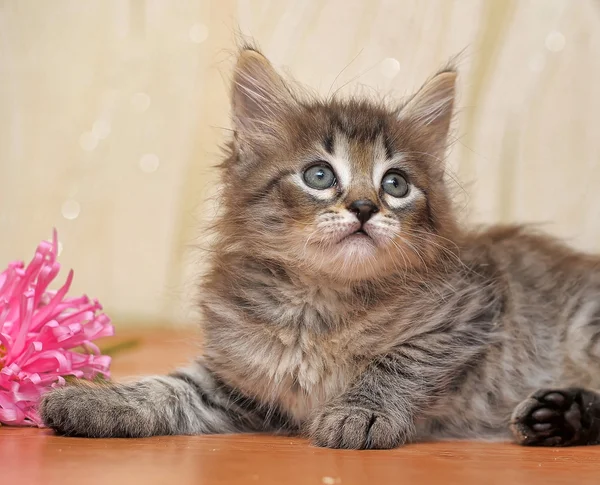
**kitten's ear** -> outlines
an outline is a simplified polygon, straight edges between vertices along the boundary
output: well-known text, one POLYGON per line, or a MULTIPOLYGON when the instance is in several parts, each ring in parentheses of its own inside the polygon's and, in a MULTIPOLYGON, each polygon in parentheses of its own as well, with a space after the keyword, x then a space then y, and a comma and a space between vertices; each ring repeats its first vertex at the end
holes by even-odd
POLYGON ((294 106, 296 103, 283 79, 276 71, 266 57, 252 49, 244 49, 239 55, 234 73, 232 92, 232 107, 234 122, 237 130, 244 131, 248 130, 263 133, 273 127, 273 122, 277 122, 281 115, 294 106))
POLYGON ((399 119, 408 121, 413 124, 435 152, 435 156, 440 156, 446 146, 446 142, 452 117, 456 91, 455 87, 457 74, 453 69, 439 73, 427 82, 407 104, 402 107, 399 114, 399 119))

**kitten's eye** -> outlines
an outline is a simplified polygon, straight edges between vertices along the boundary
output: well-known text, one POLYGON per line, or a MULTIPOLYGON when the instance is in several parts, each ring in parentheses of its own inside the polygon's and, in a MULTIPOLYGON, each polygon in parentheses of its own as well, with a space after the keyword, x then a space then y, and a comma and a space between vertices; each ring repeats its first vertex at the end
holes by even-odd
POLYGON ((390 171, 385 174, 382 180, 381 186, 385 193, 397 198, 401 198, 407 196, 409 191, 409 186, 407 181, 403 175, 398 172, 394 171, 390 171))
POLYGON ((336 182, 336 178, 332 169, 326 163, 320 163, 310 167, 304 172, 303 177, 306 184, 313 189, 324 190, 334 186, 336 182))

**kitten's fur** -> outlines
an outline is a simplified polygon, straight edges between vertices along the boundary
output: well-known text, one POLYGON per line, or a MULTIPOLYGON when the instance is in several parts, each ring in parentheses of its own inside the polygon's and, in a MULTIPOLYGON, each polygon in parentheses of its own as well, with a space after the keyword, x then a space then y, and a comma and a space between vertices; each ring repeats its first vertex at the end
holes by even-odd
POLYGON ((364 100, 307 100, 297 95, 256 49, 248 48, 241 51, 234 76, 232 102, 235 133, 222 167, 223 213, 216 226, 218 236, 209 255, 211 268, 200 289, 204 314, 204 355, 188 368, 160 377, 149 377, 133 384, 79 385, 57 389, 44 398, 40 412, 47 425, 64 435, 94 437, 142 437, 151 435, 256 432, 305 434, 318 446, 349 448, 391 448, 410 441, 447 437, 507 438, 510 423, 516 440, 524 444, 562 445, 595 443, 599 439, 600 399, 591 389, 600 387, 600 259, 572 251, 554 240, 518 227, 495 227, 479 233, 463 230, 456 222, 444 176, 444 155, 455 95, 455 73, 451 68, 438 73, 408 102, 396 110, 364 100), (302 180, 303 170, 320 159, 332 165, 339 184, 327 190, 310 189, 302 180), (390 167, 400 169, 410 183, 409 195, 396 200, 380 190, 381 178, 390 167), (369 199, 379 210, 361 227, 369 235, 351 235, 362 226, 348 204, 369 199))

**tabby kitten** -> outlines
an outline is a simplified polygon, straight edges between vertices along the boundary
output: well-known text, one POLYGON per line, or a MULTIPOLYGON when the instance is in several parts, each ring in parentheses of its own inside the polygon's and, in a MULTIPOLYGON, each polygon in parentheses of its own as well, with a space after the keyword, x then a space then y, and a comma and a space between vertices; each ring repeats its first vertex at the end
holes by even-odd
POLYGON ((438 73, 406 104, 392 108, 366 100, 312 99, 298 95, 257 50, 242 49, 235 68, 232 95, 234 135, 222 167, 223 205, 207 273, 200 291, 203 314, 204 354, 188 368, 127 384, 77 385, 54 390, 45 397, 40 409, 44 422, 61 435, 91 437, 142 437, 156 435, 258 432, 307 435, 317 446, 337 448, 392 448, 407 442, 440 438, 508 438, 510 428, 517 443, 532 445, 596 444, 600 437, 600 396, 590 389, 600 388, 600 259, 572 251, 554 240, 518 227, 496 227, 483 231, 467 231, 457 224, 444 174, 444 156, 455 96, 455 73, 451 68, 438 73))

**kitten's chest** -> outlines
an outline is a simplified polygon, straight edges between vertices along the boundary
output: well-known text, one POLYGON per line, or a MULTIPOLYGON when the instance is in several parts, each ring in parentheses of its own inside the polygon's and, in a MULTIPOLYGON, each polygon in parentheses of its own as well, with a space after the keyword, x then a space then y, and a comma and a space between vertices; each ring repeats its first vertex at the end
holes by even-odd
POLYGON ((260 353, 268 358, 254 364, 257 368, 258 385, 263 389, 263 393, 278 404, 300 423, 309 415, 312 410, 343 392, 347 387, 356 373, 356 366, 351 359, 345 344, 336 338, 323 338, 317 341, 313 335, 307 336, 300 333, 297 339, 289 341, 278 336, 265 341, 265 349, 260 353))
POLYGON ((275 401, 299 422, 303 421, 313 409, 340 394, 346 389, 360 368, 357 344, 360 340, 360 327, 348 317, 348 308, 344 308, 339 301, 331 297, 325 298, 317 294, 317 298, 292 298, 278 308, 262 328, 262 338, 258 339, 259 348, 249 356, 257 379, 255 384, 269 400, 275 401))
POLYGON ((314 409, 345 391, 361 369, 364 354, 365 312, 358 297, 349 289, 325 287, 284 278, 274 279, 261 273, 261 279, 255 284, 248 284, 238 288, 234 299, 209 301, 207 308, 220 319, 209 324, 208 333, 210 358, 228 382, 262 401, 278 405, 300 425, 314 409))

